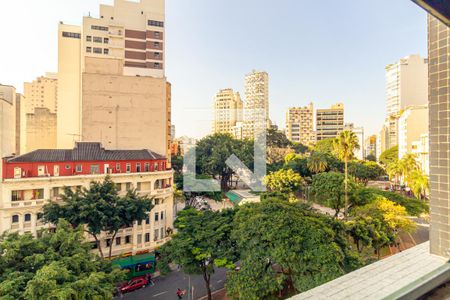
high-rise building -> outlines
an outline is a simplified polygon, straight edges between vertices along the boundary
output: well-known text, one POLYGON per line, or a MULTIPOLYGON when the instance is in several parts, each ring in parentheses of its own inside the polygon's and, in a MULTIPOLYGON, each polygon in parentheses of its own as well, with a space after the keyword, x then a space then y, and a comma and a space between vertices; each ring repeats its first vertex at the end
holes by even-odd
POLYGON ((306 145, 314 144, 316 139, 314 128, 314 114, 313 103, 311 103, 304 107, 295 107, 289 108, 286 114, 286 134, 287 138, 293 142, 297 142, 306 145))
POLYGON ((440 21, 435 18, 430 16, 428 20, 429 81, 429 111, 430 167, 430 247, 431 253, 449 258, 450 254, 450 178, 449 174, 450 158, 450 145, 448 141, 450 130, 450 125, 449 121, 450 117, 450 91, 449 87, 450 77, 450 67, 448 61, 450 54, 450 28, 440 21))
POLYGON ((240 96, 239 92, 234 92, 233 89, 222 89, 217 92, 215 96, 214 107, 214 116, 213 133, 222 133, 233 134, 233 128, 237 122, 242 122, 243 107, 243 103, 240 96))
POLYGON ((365 158, 364 149, 364 144, 365 140, 364 135, 364 128, 362 127, 356 127, 353 123, 349 123, 344 125, 344 130, 348 130, 354 133, 357 138, 359 149, 354 150, 354 155, 358 160, 362 160, 365 158))
POLYGON ((56 149, 56 132, 57 114, 52 112, 48 108, 42 107, 35 107, 33 113, 26 113, 26 146, 25 144, 26 151, 24 153, 33 151, 39 149, 56 149))
POLYGON ((258 132, 262 132, 268 125, 270 123, 269 118, 269 78, 268 73, 263 71, 261 72, 253 70, 252 73, 245 76, 245 92, 244 115, 243 134, 244 138, 249 138, 253 139, 258 132))
POLYGON ((164 74, 165 0, 143 0, 137 1, 115 0, 113 5, 100 5, 100 18, 84 17, 82 27, 60 24, 59 31, 58 95, 58 111, 57 142, 59 148, 71 148, 76 140, 101 142, 107 149, 152 149, 168 157, 170 136, 170 88, 164 74))
POLYGON ((384 151, 388 149, 389 139, 388 126, 387 128, 386 124, 383 124, 381 129, 378 133, 376 137, 377 138, 376 143, 376 156, 378 162, 380 157, 380 156, 384 151))
MULTIPOLYGON (((0 158, 13 155, 16 151, 16 103, 15 105, 16 97, 16 90, 13 86, 5 85, 0 85, 0 158)), ((2 164, 0 164, 0 176, 2 173, 2 164)))
POLYGON ((428 60, 420 57, 419 55, 411 55, 401 59, 397 62, 386 66, 386 108, 387 116, 398 114, 402 110, 409 106, 422 105, 426 105, 428 98, 428 60))
POLYGON ((414 142, 418 141, 423 134, 427 134, 429 129, 428 114, 429 116, 428 107, 425 105, 421 106, 413 106, 409 107, 402 111, 401 115, 398 119, 398 158, 401 159, 406 153, 411 153, 413 149, 412 147, 414 142))
POLYGON ((24 82, 24 95, 26 99, 26 113, 34 113, 34 108, 39 107, 45 107, 49 109, 53 113, 57 113, 57 74, 53 73, 46 73, 46 76, 41 76, 31 82, 24 82))
POLYGON ((420 136, 418 140, 412 142, 412 146, 411 153, 414 154, 419 165, 424 174, 428 176, 430 175, 430 171, 429 167, 430 163, 429 156, 429 135, 430 134, 426 133, 420 136))
POLYGON ((324 139, 333 138, 337 137, 344 129, 344 103, 339 103, 334 105, 333 105, 328 109, 317 109, 316 114, 316 137, 317 141, 324 140, 324 139))
POLYGON ((377 155, 377 135, 370 135, 372 136, 368 136, 365 140, 364 146, 364 150, 365 160, 369 155, 373 155, 376 159, 377 155))
POLYGON ((24 95, 19 93, 16 93, 16 135, 16 154, 21 154, 26 152, 26 116, 25 118, 26 110, 26 103, 24 95))

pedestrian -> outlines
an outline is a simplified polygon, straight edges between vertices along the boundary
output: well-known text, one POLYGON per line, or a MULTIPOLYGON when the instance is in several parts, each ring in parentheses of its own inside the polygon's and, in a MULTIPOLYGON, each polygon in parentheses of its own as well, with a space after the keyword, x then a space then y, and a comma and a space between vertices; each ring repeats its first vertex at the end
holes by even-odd
POLYGON ((178 299, 182 299, 185 293, 185 290, 182 291, 180 288, 178 288, 176 293, 178 298, 178 299))

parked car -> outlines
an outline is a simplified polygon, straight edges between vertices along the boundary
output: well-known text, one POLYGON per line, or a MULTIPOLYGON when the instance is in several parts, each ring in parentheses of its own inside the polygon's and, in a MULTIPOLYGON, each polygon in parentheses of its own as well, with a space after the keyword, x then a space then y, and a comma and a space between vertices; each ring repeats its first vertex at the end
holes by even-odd
POLYGON ((130 292, 138 289, 143 288, 149 284, 148 280, 145 276, 141 276, 132 279, 128 282, 121 286, 121 292, 124 293, 130 292))

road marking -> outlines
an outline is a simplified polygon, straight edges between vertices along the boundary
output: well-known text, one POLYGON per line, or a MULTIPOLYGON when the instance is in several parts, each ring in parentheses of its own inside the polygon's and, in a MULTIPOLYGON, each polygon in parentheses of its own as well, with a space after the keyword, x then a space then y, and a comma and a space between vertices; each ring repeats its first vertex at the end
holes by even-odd
POLYGON ((153 295, 153 297, 157 297, 166 293, 168 293, 168 291, 166 291, 153 295))

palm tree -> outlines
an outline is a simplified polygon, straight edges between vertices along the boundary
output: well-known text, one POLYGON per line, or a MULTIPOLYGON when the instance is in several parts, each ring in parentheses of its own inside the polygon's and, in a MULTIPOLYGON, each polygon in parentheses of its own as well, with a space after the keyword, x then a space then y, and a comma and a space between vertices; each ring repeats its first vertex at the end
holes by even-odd
POLYGON ((394 182, 396 186, 398 183, 398 179, 402 174, 402 170, 400 164, 398 160, 397 160, 388 164, 386 168, 386 172, 388 175, 390 180, 392 180, 394 177, 394 182))
POLYGON ((340 159, 344 161, 345 170, 345 182, 344 180, 345 188, 345 198, 344 217, 347 218, 347 212, 349 203, 348 202, 348 161, 354 157, 354 151, 360 148, 357 136, 352 132, 348 130, 344 130, 346 131, 341 132, 339 136, 333 141, 333 151, 336 156, 340 159))
POLYGON ((307 166, 309 170, 313 173, 318 173, 323 172, 327 169, 328 165, 325 155, 319 152, 313 152, 307 161, 307 166))
POLYGON ((426 195, 426 192, 429 188, 429 184, 428 177, 420 170, 414 170, 409 174, 408 178, 408 182, 414 195, 419 199, 421 199, 422 195, 426 195))
POLYGON ((414 171, 419 170, 420 168, 417 162, 416 157, 415 155, 409 153, 407 154, 406 154, 401 158, 399 162, 399 166, 401 170, 402 179, 405 184, 408 185, 408 178, 411 172, 414 171))

